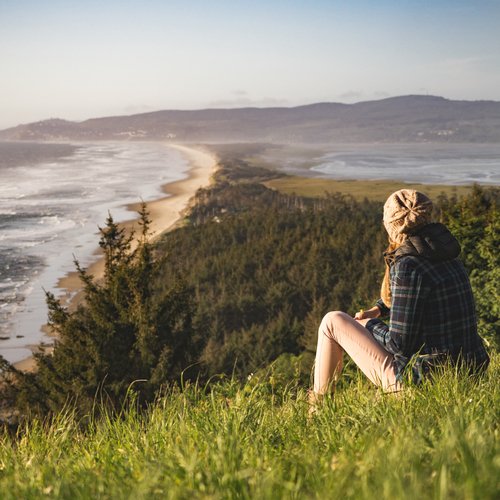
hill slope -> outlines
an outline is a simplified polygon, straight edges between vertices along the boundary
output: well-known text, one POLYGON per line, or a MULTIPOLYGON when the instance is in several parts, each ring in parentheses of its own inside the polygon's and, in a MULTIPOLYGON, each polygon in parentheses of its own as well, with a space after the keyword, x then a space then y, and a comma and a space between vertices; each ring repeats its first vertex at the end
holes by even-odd
POLYGON ((397 97, 353 104, 321 103, 289 108, 208 109, 188 111, 168 110, 125 116, 94 118, 79 123, 55 119, 17 126, 0 132, 0 140, 52 140, 56 139, 89 140, 101 139, 110 140, 125 139, 193 141, 262 141, 284 143, 401 142, 500 142, 500 101, 453 101, 440 97, 415 95, 397 97))
POLYGON ((247 499, 340 498, 361 500, 377 498, 496 499, 499 493, 498 483, 500 443, 498 439, 498 415, 500 359, 495 355, 487 375, 479 380, 458 376, 451 370, 438 377, 435 383, 416 388, 411 387, 397 396, 381 394, 355 374, 350 383, 345 376, 333 399, 329 399, 315 418, 308 420, 305 390, 297 387, 293 377, 281 376, 276 369, 256 375, 242 385, 227 380, 213 385, 207 391, 192 385, 181 391, 173 389, 142 413, 137 411, 133 402, 125 403, 119 418, 109 417, 97 420, 91 416, 87 429, 68 409, 47 422, 34 421, 19 429, 15 438, 0 428, 0 490, 3 499, 36 498, 196 498, 247 499))

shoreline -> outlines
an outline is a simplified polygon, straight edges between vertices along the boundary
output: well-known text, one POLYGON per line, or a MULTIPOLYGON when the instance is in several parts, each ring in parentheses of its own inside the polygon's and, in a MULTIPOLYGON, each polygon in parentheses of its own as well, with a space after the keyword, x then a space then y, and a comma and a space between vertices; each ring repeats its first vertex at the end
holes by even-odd
MULTIPOLYGON (((189 208, 189 202, 199 188, 209 186, 218 167, 218 159, 216 154, 203 147, 168 144, 168 147, 178 150, 187 158, 190 166, 186 178, 162 185, 161 189, 165 196, 146 203, 151 220, 151 236, 149 240, 153 241, 163 234, 176 228, 182 219, 184 214, 189 208)), ((71 310, 79 303, 81 290, 81 283, 76 271, 72 271, 59 279, 56 287, 61 291, 58 295, 59 300, 71 310)), ((104 267, 104 262, 98 248, 96 249, 94 262, 87 267, 87 271, 97 279, 103 277, 104 267)), ((35 359, 31 356, 12 364, 17 370, 28 372, 35 368, 35 359)), ((124 227, 129 231, 138 229, 138 219, 134 218, 119 223, 119 227, 124 227)), ((126 205, 129 210, 135 211, 140 208, 141 202, 126 205)), ((48 337, 52 336, 45 325, 41 328, 48 337)))

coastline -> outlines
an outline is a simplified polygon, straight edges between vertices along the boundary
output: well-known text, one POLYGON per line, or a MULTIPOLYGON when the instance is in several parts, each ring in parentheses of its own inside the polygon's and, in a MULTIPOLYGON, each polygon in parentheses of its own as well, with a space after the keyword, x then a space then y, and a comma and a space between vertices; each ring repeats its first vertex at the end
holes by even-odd
MULTIPOLYGON (((189 207, 189 202, 199 188, 211 185, 213 175, 217 169, 218 161, 216 154, 204 148, 173 144, 167 146, 180 151, 188 160, 190 165, 187 178, 163 185, 162 190, 166 196, 146 203, 151 219, 151 240, 153 241, 163 234, 176 228, 189 207)), ((69 309, 76 307, 80 299, 81 283, 76 271, 72 271, 58 280, 57 287, 61 291, 58 297, 69 309)), ((104 268, 104 262, 97 249, 95 254, 96 260, 86 270, 98 280, 103 276, 104 268)), ((35 368, 35 360, 31 356, 13 364, 17 370, 29 372, 35 368)), ((136 218, 119 223, 129 231, 138 229, 138 219, 136 218)), ((135 211, 140 208, 140 203, 135 203, 127 206, 128 210, 135 211)), ((45 333, 50 336, 46 326, 43 326, 45 333)))

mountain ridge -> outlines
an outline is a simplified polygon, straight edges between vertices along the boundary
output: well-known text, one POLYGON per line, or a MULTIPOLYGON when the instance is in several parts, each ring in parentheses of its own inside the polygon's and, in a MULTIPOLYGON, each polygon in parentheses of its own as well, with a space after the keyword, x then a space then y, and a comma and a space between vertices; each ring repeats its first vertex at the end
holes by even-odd
POLYGON ((188 141, 261 141, 285 143, 415 142, 500 142, 500 102, 485 100, 476 101, 450 100, 440 96, 406 95, 349 104, 330 102, 323 102, 291 107, 208 108, 193 110, 161 110, 129 115, 118 115, 92 118, 78 122, 54 118, 17 126, 0 131, 0 140, 165 140, 188 141))

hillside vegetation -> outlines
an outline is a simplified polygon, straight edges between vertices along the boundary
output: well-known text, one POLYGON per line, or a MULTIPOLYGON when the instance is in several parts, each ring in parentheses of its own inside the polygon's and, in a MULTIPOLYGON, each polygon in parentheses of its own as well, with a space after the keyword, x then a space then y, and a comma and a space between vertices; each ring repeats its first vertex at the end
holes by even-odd
MULTIPOLYGON (((378 181, 338 180, 323 178, 311 178, 289 175, 282 176, 265 182, 265 186, 283 193, 309 197, 324 197, 326 193, 341 193, 351 196, 358 201, 362 201, 366 198, 383 203, 391 193, 401 189, 402 183, 398 181, 382 180, 378 181)), ((404 188, 413 189, 423 192, 433 200, 443 195, 451 197, 461 197, 471 193, 473 188, 469 185, 452 186, 448 185, 426 185, 415 183, 404 183, 404 188)))

